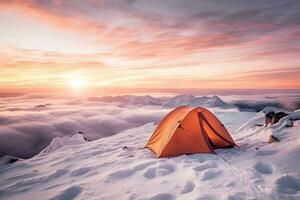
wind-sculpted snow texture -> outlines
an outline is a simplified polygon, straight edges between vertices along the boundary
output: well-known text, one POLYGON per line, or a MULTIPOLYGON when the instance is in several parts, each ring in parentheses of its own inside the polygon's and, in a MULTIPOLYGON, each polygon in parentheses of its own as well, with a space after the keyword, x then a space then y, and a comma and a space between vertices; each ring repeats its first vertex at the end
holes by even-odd
MULTIPOLYGON (((225 111, 217 110, 215 113, 229 130, 240 148, 217 150, 217 154, 202 154, 184 155, 176 157, 158 159, 154 153, 143 147, 155 128, 154 124, 150 123, 140 127, 128 130, 119 134, 94 141, 80 144, 68 145, 50 152, 40 154, 30 159, 18 162, 0 167, 0 199, 8 200, 15 199, 135 199, 167 200, 178 199, 214 200, 261 199, 271 200, 300 199, 300 172, 299 168, 300 154, 299 121, 294 121, 294 127, 287 127, 279 125, 266 128, 262 126, 253 128, 252 124, 259 120, 260 115, 235 111, 225 111), (267 136, 275 132, 282 142, 269 144, 265 143, 267 136), (236 121, 242 128, 238 129, 231 123, 233 118, 240 119, 236 121)), ((280 121, 285 121, 290 119, 286 118, 280 121)), ((298 114, 294 112, 294 118, 298 114)))

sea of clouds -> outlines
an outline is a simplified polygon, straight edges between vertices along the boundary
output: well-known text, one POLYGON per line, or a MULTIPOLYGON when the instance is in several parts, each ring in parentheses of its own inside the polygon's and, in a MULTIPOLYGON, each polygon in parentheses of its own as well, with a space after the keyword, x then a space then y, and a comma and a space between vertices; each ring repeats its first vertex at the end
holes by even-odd
MULTIPOLYGON (((0 95, 0 157, 6 155, 11 155, 24 158, 29 158, 37 154, 49 144, 54 137, 70 136, 82 131, 88 139, 93 140, 104 137, 110 136, 131 128, 140 126, 150 122, 158 123, 172 108, 161 105, 152 105, 157 104, 157 100, 164 102, 169 98, 154 99, 148 96, 135 98, 135 96, 123 98, 123 97, 112 98, 110 97, 103 102, 97 98, 77 97, 69 97, 54 95, 13 95, 15 96, 0 95), (130 100, 131 103, 122 102, 130 100), (114 100, 120 98, 120 102, 114 100)), ((299 94, 292 94, 289 99, 287 95, 283 95, 238 96, 233 95, 229 96, 221 96, 222 100, 235 107, 229 107, 236 112, 243 111, 257 112, 267 106, 273 106, 282 108, 291 107, 299 109, 300 98, 299 94)), ((220 112, 224 112, 224 108, 218 108, 220 112)), ((186 96, 182 96, 183 99, 186 104, 186 96)))
POLYGON ((67 99, 57 96, 50 97, 39 95, 26 95, 17 97, 0 98, 0 157, 4 155, 13 155, 17 157, 29 158, 38 153, 49 144, 54 137, 59 137, 76 134, 78 131, 82 131, 88 139, 93 140, 103 137, 105 137, 119 133, 127 129, 139 126, 151 122, 157 123, 170 109, 152 106, 132 105, 126 106, 116 103, 109 103, 93 102, 86 99, 81 100, 77 99, 67 99))

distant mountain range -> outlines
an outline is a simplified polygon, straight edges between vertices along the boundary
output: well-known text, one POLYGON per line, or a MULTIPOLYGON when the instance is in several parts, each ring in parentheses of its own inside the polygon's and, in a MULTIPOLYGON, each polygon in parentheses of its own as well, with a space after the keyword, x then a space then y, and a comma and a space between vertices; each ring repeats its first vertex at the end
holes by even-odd
MULTIPOLYGON (((275 100, 271 98, 269 101, 261 101, 239 100, 231 102, 227 102, 223 101, 220 97, 215 95, 211 96, 195 96, 191 94, 182 94, 184 95, 179 95, 172 97, 153 97, 148 95, 142 96, 129 95, 115 96, 91 97, 87 101, 103 102, 108 103, 114 102, 119 104, 123 106, 130 105, 144 105, 142 106, 150 105, 155 106, 153 105, 162 106, 168 108, 174 108, 180 106, 187 105, 185 106, 199 107, 197 106, 212 108, 212 107, 227 108, 237 108, 241 111, 258 112, 262 110, 266 107, 274 107, 282 109, 287 109, 287 107, 285 104, 275 99, 275 100)), ((288 108, 290 110, 295 110, 300 109, 300 100, 294 100, 292 108, 288 108)))
POLYGON ((182 95, 178 95, 174 97, 168 97, 158 98, 152 97, 148 95, 142 96, 134 96, 132 95, 114 96, 95 97, 91 97, 87 100, 91 101, 104 102, 113 102, 130 105, 162 105, 160 106, 171 108, 179 106, 183 106, 183 105, 195 107, 199 106, 208 107, 216 107, 227 108, 234 107, 234 105, 226 103, 222 99, 215 95, 213 96, 202 96, 198 97, 190 94, 186 94, 182 95))
POLYGON ((199 106, 208 107, 216 107, 227 108, 232 107, 232 106, 226 103, 220 98, 217 96, 203 96, 197 97, 193 95, 187 94, 185 95, 179 95, 172 98, 168 101, 163 104, 163 106, 168 107, 175 107, 185 105, 195 107, 199 106))

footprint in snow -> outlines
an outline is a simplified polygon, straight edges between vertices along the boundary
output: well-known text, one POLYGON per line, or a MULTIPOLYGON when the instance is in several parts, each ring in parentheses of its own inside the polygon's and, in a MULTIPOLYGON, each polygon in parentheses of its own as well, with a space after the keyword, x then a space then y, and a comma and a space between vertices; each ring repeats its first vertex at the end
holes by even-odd
POLYGON ((267 163, 262 162, 258 162, 254 165, 254 169, 258 172, 262 174, 271 174, 273 173, 273 169, 271 165, 267 163))
POLYGON ((159 193, 161 194, 157 194, 151 197, 149 200, 172 200, 176 198, 171 194, 169 193, 159 193))
POLYGON ((143 169, 154 164, 155 163, 154 161, 150 161, 150 162, 140 164, 135 166, 131 168, 126 169, 118 170, 108 175, 108 177, 105 182, 107 182, 111 180, 115 180, 122 179, 129 177, 138 171, 143 169))
POLYGON ((46 178, 46 181, 50 181, 54 179, 58 178, 68 173, 69 171, 66 169, 59 169, 57 170, 52 174, 46 178))
POLYGON ((198 171, 203 171, 207 169, 213 168, 217 168, 217 164, 214 162, 207 162, 209 163, 205 163, 193 168, 193 170, 198 171))
POLYGON ((32 178, 38 175, 39 173, 39 171, 38 170, 34 170, 26 174, 17 175, 12 177, 7 178, 6 181, 11 181, 12 179, 12 181, 20 179, 24 179, 23 180, 28 178, 32 178))
POLYGON ((202 195, 195 200, 217 200, 215 196, 211 195, 203 194, 205 195, 202 195))
POLYGON ((295 177, 290 175, 286 175, 277 179, 276 183, 276 187, 277 191, 282 192, 280 193, 291 194, 296 194, 300 193, 300 179, 299 177, 295 177))
POLYGON ((148 161, 150 162, 143 163, 138 165, 133 168, 136 170, 140 170, 145 169, 145 168, 155 164, 157 162, 153 161, 148 161))
POLYGON ((112 180, 116 180, 123 179, 129 177, 135 173, 135 170, 133 169, 126 169, 124 170, 119 170, 112 173, 108 175, 108 178, 104 181, 107 182, 108 182, 112 180))
POLYGON ((138 195, 134 193, 132 194, 128 197, 128 200, 133 200, 137 199, 138 195))
POLYGON ((171 164, 165 163, 166 164, 161 164, 157 167, 151 167, 147 168, 147 169, 144 174, 143 174, 145 178, 152 179, 158 176, 164 176, 171 173, 175 171, 175 166, 171 164))
POLYGON ((73 186, 63 191, 57 196, 51 199, 52 200, 67 200, 65 199, 71 200, 75 198, 77 196, 82 192, 83 188, 78 186, 73 186))
POLYGON ((267 156, 276 154, 278 151, 276 150, 260 150, 262 151, 258 151, 256 154, 256 155, 261 156, 267 156))
POLYGON ((91 167, 81 167, 83 168, 79 168, 74 170, 70 173, 70 176, 80 176, 85 174, 91 171, 92 170, 94 169, 91 167))
POLYGON ((206 161, 206 159, 203 155, 194 154, 193 156, 193 154, 185 157, 184 156, 184 161, 187 163, 195 163, 193 162, 202 163, 206 161))
POLYGON ((247 200, 247 194, 243 192, 238 192, 232 195, 229 195, 227 199, 228 200, 247 200))
POLYGON ((185 185, 183 189, 182 189, 180 193, 183 194, 189 193, 193 191, 195 187, 195 184, 193 182, 189 181, 185 184, 185 185))
POLYGON ((234 186, 236 184, 233 182, 229 182, 231 183, 225 184, 227 185, 225 186, 230 188, 234 186))
POLYGON ((204 181, 212 179, 217 177, 223 172, 220 170, 210 169, 212 170, 206 170, 203 174, 201 178, 202 181, 204 181))

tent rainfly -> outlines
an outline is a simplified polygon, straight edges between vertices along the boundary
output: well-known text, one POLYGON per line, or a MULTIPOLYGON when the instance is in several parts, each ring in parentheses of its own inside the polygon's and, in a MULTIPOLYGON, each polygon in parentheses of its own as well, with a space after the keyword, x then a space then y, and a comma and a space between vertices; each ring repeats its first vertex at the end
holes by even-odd
POLYGON ((180 106, 173 110, 168 115, 164 117, 155 130, 153 134, 145 146, 156 153, 158 157, 164 157, 175 156, 183 154, 204 153, 215 153, 214 149, 223 148, 229 148, 237 146, 227 130, 217 117, 208 110, 201 107, 194 108, 187 106, 180 106))

